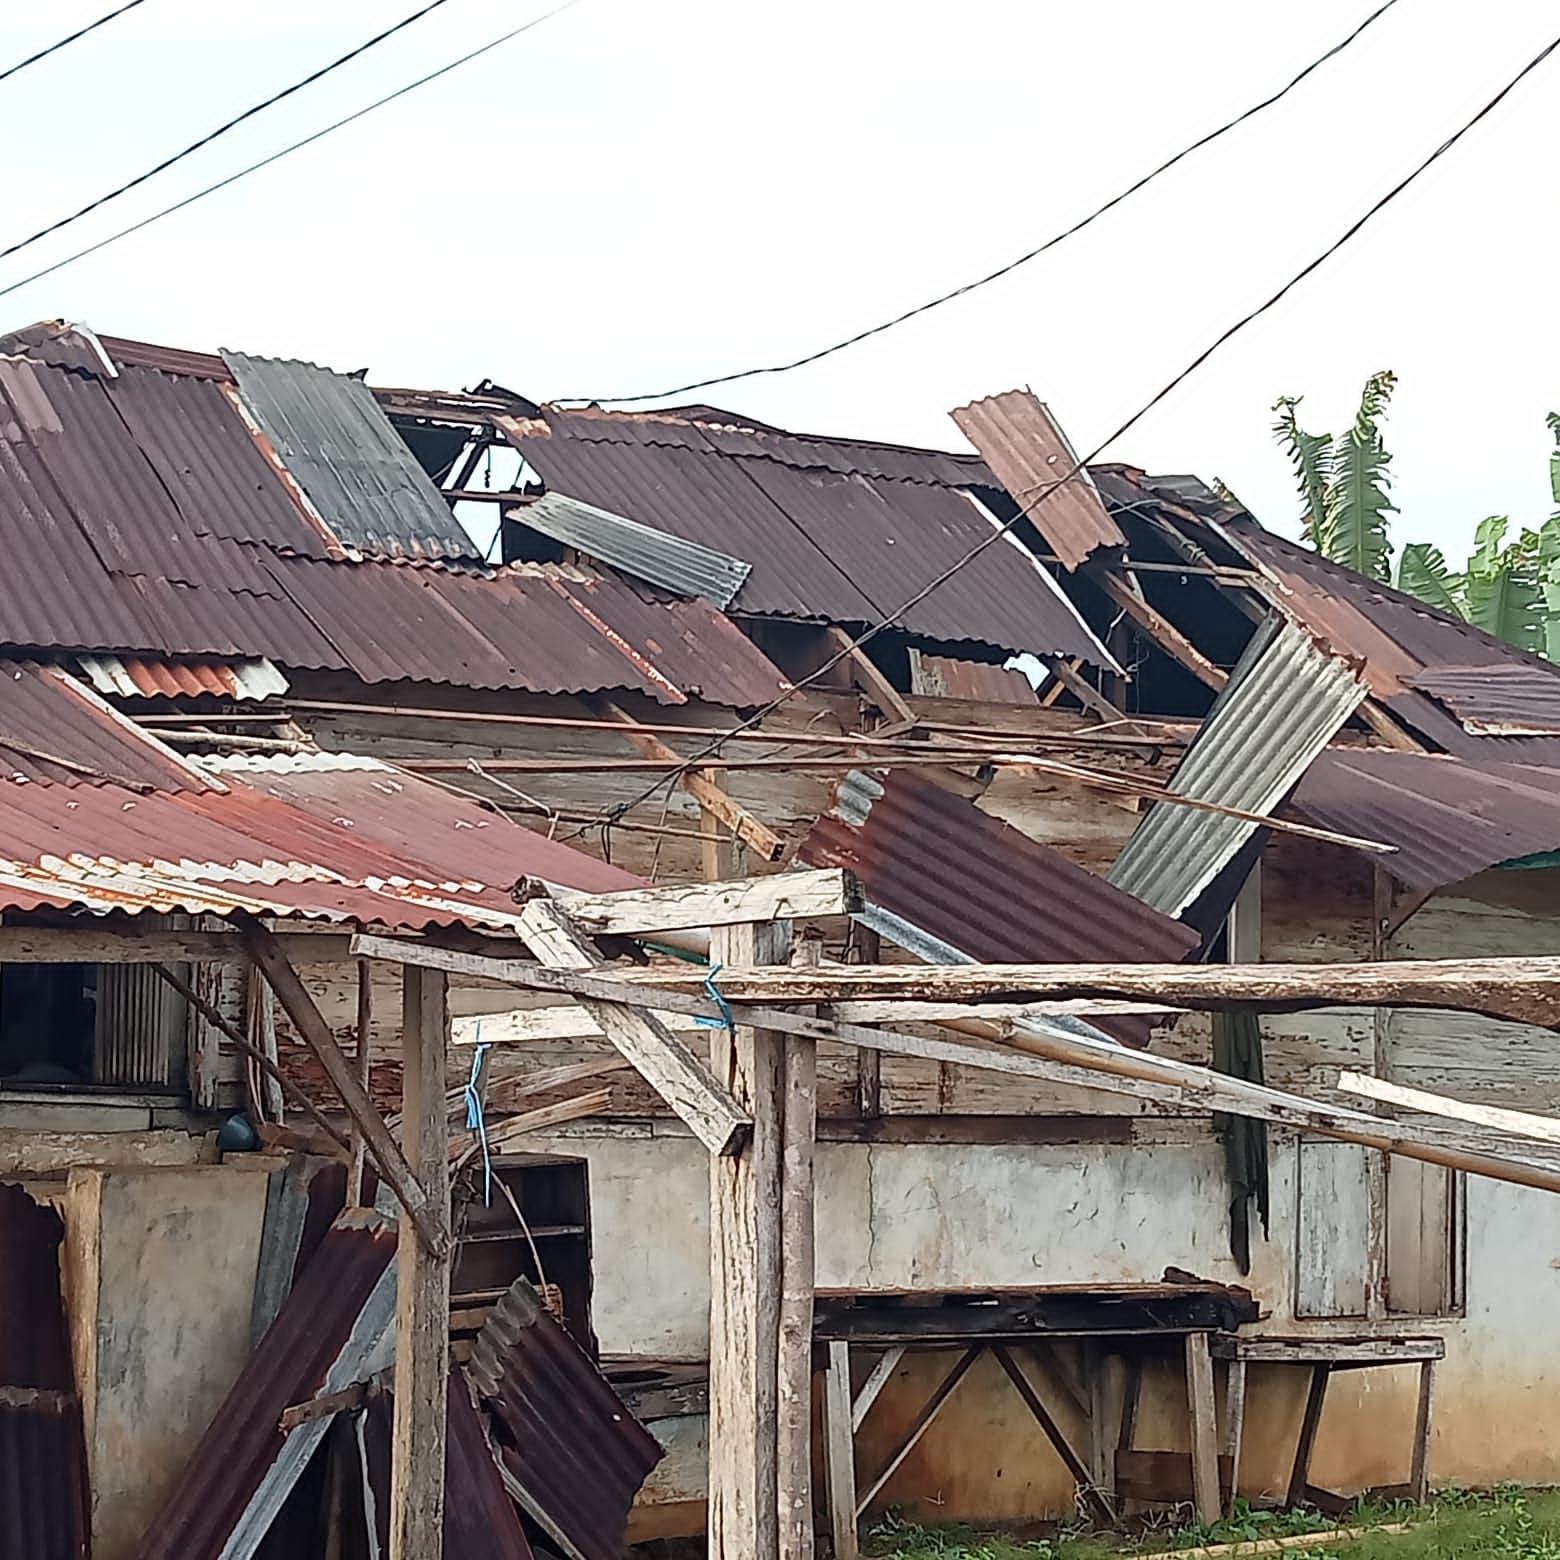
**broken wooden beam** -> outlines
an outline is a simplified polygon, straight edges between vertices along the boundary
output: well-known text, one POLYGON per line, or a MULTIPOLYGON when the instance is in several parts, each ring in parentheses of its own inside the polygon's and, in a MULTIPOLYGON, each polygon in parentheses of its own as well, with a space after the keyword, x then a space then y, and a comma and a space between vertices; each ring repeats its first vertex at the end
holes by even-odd
MULTIPOLYGON (((552 889, 551 896, 563 907, 576 930, 587 935, 636 935, 773 920, 848 915, 859 911, 864 901, 853 874, 839 867, 790 871, 761 877, 626 890, 602 894, 586 894, 552 889)), ((537 898, 549 895, 548 887, 531 879, 529 889, 537 898)))
POLYGON ((1553 1144, 1560 1144, 1560 1119, 1511 1109, 1469 1103, 1440 1094, 1391 1083, 1382 1078, 1342 1069, 1337 1086, 1342 1092, 1418 1113, 1441 1116, 1479 1127, 1519 1137, 1525 1137, 1553 1144))
POLYGON ((1130 617, 1151 641, 1207 686, 1216 691, 1223 688, 1229 679, 1229 673, 1211 661, 1172 623, 1146 600, 1135 580, 1129 583, 1110 570, 1096 577, 1112 601, 1130 617))

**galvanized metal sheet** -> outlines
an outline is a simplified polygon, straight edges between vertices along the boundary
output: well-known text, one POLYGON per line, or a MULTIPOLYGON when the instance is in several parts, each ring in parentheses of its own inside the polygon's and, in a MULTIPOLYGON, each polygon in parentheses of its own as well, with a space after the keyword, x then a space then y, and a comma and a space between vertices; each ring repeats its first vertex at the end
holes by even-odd
MULTIPOLYGON (((1167 791, 1252 814, 1270 815, 1365 697, 1365 687, 1353 667, 1323 651, 1303 629, 1273 621, 1256 633, 1169 781, 1167 791)), ((1259 826, 1244 819, 1156 800, 1125 844, 1108 874, 1110 881, 1165 914, 1177 915, 1187 909, 1259 826)))
POLYGON ((238 658, 228 661, 169 661, 153 657, 105 656, 79 656, 76 662, 98 692, 129 698, 191 698, 207 696, 238 701, 258 701, 285 694, 290 684, 280 670, 265 658, 238 658))
POLYGON ((1099 547, 1124 547, 1127 539, 1109 514, 1086 469, 1069 476, 1079 461, 1068 440, 1043 403, 1028 390, 1013 390, 956 408, 950 415, 1010 494, 1068 569, 1075 569, 1099 547))
POLYGON ((261 358, 226 350, 222 355, 234 377, 243 402, 336 537, 346 546, 391 557, 477 559, 481 554, 362 381, 309 363, 261 358))
POLYGON ((753 569, 750 563, 552 491, 507 511, 508 517, 598 561, 684 596, 703 596, 723 608, 730 604, 753 569))

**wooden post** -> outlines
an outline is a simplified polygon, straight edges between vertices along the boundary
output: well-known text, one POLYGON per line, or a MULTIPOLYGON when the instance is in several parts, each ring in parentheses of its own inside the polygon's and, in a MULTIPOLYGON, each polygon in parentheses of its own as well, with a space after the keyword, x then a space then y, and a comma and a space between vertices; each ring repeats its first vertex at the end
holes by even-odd
POLYGON ((824 1446, 830 1520, 835 1560, 858 1560, 859 1548, 854 1450, 854 1414, 851 1394, 849 1342, 832 1340, 828 1345, 828 1363, 825 1381, 824 1424, 824 1446))
POLYGON ((445 974, 407 966, 403 973, 403 1135, 410 1164, 429 1194, 427 1213, 445 1236, 441 1251, 430 1252, 409 1215, 402 1210, 398 1239, 394 1414, 392 1450, 390 1560, 430 1560, 442 1553, 447 1402, 450 1273, 448 1135, 445 1077, 448 1024, 445 974))
MULTIPOLYGON (((856 1054, 856 1107, 858 1115, 864 1120, 875 1119, 881 1116, 881 1053, 860 1047, 856 1054)), ((858 921, 852 921, 847 962, 875 965, 881 961, 881 935, 858 921)))
POLYGON ((1209 1526, 1220 1518, 1222 1507, 1220 1489, 1214 1382, 1208 1334, 1204 1332, 1191 1332, 1186 1335, 1185 1346, 1188 1398, 1190 1408, 1193 1483, 1196 1512, 1199 1522, 1209 1526))
POLYGON ((1307 1494, 1310 1464, 1330 1378, 1330 1367, 1325 1362, 1312 1365, 1310 1382, 1302 1425, 1292 1468, 1286 1503, 1292 1507, 1303 1503, 1307 1494))
MULTIPOLYGON (((372 1024, 371 964, 364 958, 356 962, 357 976, 356 1041, 355 1066, 357 1079, 366 1094, 370 1092, 370 1036, 372 1024)), ((346 1206, 351 1207, 364 1206, 363 1188, 364 1184, 365 1148, 361 1134, 354 1129, 351 1136, 352 1153, 346 1206)))
MULTIPOLYGON (((745 1027, 712 1030, 710 1070, 754 1121, 751 1136, 737 1151, 711 1159, 711 1283, 709 1420, 708 1552, 712 1560, 770 1560, 778 1554, 777 1465, 778 1386, 782 1276, 781 1243, 781 1137, 783 1113, 783 1072, 781 1040, 773 1031, 745 1027)), ((711 936, 712 965, 741 970, 785 961, 791 934, 789 922, 767 922, 714 929, 711 936)))
POLYGON ((1428 1497, 1428 1460, 1432 1422, 1433 1393, 1437 1361, 1429 1359, 1421 1362, 1419 1381, 1410 1480, 1411 1499, 1422 1505, 1428 1497))
MULTIPOLYGON (((781 1292, 777 1369, 778 1420, 776 1473, 780 1555, 783 1560, 813 1560, 814 1543, 811 1435, 812 1420, 811 1363, 816 1258, 814 1208, 816 1119, 816 1043, 800 1036, 775 1037, 782 1050, 781 1194, 781 1292)), ((821 965, 823 948, 820 936, 802 936, 793 947, 792 964, 821 965)))
POLYGON ((1225 1419, 1223 1433, 1223 1450, 1230 1463, 1230 1485, 1227 1510, 1233 1512, 1234 1504, 1239 1492, 1240 1467, 1245 1409, 1247 1364, 1244 1359, 1237 1357, 1228 1360, 1225 1390, 1225 1419))

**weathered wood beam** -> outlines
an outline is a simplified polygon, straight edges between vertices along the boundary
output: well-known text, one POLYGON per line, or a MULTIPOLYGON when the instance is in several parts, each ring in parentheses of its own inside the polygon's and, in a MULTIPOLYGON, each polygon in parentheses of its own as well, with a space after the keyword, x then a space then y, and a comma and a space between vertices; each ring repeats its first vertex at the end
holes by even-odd
MULTIPOLYGON (((451 1043, 456 1046, 483 1045, 514 1046, 545 1042, 605 1039, 602 1028, 584 1007, 573 1002, 559 1005, 516 1009, 503 1012, 455 1018, 452 1022, 451 1043)), ((699 1028, 694 1018, 668 1013, 661 1018, 668 1028, 679 1033, 689 1033, 699 1028)))
MULTIPOLYGON (((783 852, 784 840, 734 799, 705 772, 694 766, 679 768, 674 782, 705 810, 730 828, 765 861, 777 860, 783 852)), ((680 766, 688 765, 687 759, 657 737, 643 730, 631 715, 610 701, 601 701, 600 711, 622 726, 626 740, 645 757, 680 766)))
POLYGON ((427 1191, 426 1219, 436 1236, 429 1242, 407 1208, 401 1217, 397 1253, 397 1305, 395 1329, 395 1387, 392 1436, 390 1560, 421 1560, 443 1552, 451 1262, 448 1139, 445 1088, 448 1014, 444 973, 408 968, 403 976, 403 1127, 411 1167, 427 1191))
MULTIPOLYGON (((601 1113, 610 1101, 610 1090, 601 1089, 541 1107, 495 1122, 487 1130, 487 1145, 490 1152, 502 1152, 528 1134, 601 1113)), ((452 1168, 458 1173, 482 1151, 481 1140, 477 1140, 454 1156, 452 1168)))
POLYGON ((904 730, 914 730, 917 716, 914 710, 885 674, 877 667, 864 647, 857 644, 846 630, 836 625, 829 625, 828 636, 837 652, 849 660, 859 687, 872 698, 883 715, 899 722, 904 730))
MULTIPOLYGON (((168 963, 243 962, 247 957, 239 932, 153 931, 136 927, 51 927, 15 925, 0 927, 0 963, 168 963)), ((349 958, 349 937, 344 933, 273 934, 278 945, 292 964, 341 962, 349 958)))
POLYGON ((1560 1144, 1560 1119, 1509 1109, 1465 1102, 1440 1094, 1395 1084, 1380 1078, 1344 1069, 1339 1075, 1337 1086, 1341 1092, 1419 1113, 1439 1116, 1518 1137, 1530 1138, 1552 1144, 1560 1144))
POLYGON ((592 936, 608 934, 632 935, 775 920, 846 915, 859 911, 864 901, 853 874, 837 867, 791 871, 768 876, 720 882, 682 884, 591 895, 557 891, 552 893, 578 931, 592 936))
MULTIPOLYGON (((442 1256, 449 1242, 442 1208, 433 1201, 358 1080, 354 1066, 342 1052, 324 1018, 272 934, 257 923, 244 928, 243 944, 253 963, 270 984, 284 1011, 323 1067, 374 1161, 381 1178, 392 1190, 431 1253, 442 1256)), ((443 1078, 439 1088, 442 1121, 443 1078)))
POLYGON ((1078 699, 1084 707, 1099 715, 1107 722, 1129 726, 1134 725, 1130 718, 1108 700, 1077 669, 1077 663, 1060 656, 1053 655, 1039 657, 1055 679, 1078 699))
POLYGON ((1229 674, 1210 660, 1167 618, 1149 603, 1141 593, 1111 570, 1096 577, 1111 600, 1131 617, 1153 643, 1168 654, 1208 687, 1218 691, 1228 682, 1229 674))
MULTIPOLYGON (((597 1002, 587 997, 583 1004, 614 1045, 713 1154, 735 1155, 750 1131, 754 1120, 702 1061, 655 1016, 610 1002, 597 1002)), ((592 969, 599 962, 560 907, 550 900, 536 899, 526 906, 520 917, 521 932, 537 956, 555 971, 592 969)), ((476 960, 479 965, 485 962, 512 966, 512 961, 476 960)), ((431 967, 448 969, 452 966, 434 963, 431 967)))

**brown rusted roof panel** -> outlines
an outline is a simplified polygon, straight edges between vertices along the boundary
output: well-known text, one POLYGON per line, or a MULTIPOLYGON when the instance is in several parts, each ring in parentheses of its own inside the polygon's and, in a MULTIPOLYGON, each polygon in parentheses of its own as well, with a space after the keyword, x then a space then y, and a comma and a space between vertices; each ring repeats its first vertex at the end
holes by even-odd
POLYGON ((541 1306, 532 1288, 521 1278, 493 1309, 477 1338, 469 1370, 479 1398, 494 1416, 499 1453, 529 1516, 584 1560, 619 1560, 630 1507, 644 1479, 664 1455, 661 1448, 627 1410, 593 1362, 541 1306))
POLYGON ((1325 828, 1394 845, 1394 854, 1374 858, 1408 888, 1420 890, 1446 886, 1506 861, 1560 849, 1560 771, 1513 763, 1476 761, 1447 756, 1390 751, 1334 749, 1317 758, 1294 793, 1292 804, 1305 818, 1325 828))
POLYGON ((1560 667, 1511 662, 1470 666, 1442 665, 1423 668, 1409 679, 1410 685, 1445 706, 1472 736, 1560 736, 1560 667))
MULTIPOLYGON (((868 901, 924 930, 974 960, 987 963, 1179 961, 1198 944, 1197 934, 959 797, 912 771, 865 772, 857 769, 839 784, 833 806, 819 819, 798 852, 812 866, 842 866, 856 872, 868 901)), ((1148 1025, 1112 1019, 1111 1030, 1137 1043, 1146 1043, 1148 1025)))
POLYGON ((1100 547, 1125 547, 1126 538, 1107 510, 1086 469, 1055 487, 1079 462, 1064 433, 1043 403, 1028 390, 1013 390, 956 408, 950 415, 1016 503, 1028 511, 1028 517, 1068 569, 1075 569, 1100 547))
POLYGON ((365 1210, 343 1215, 327 1234, 211 1422, 171 1496, 141 1542, 141 1560, 217 1560, 289 1440, 277 1426, 287 1407, 309 1401, 326 1386, 329 1374, 359 1326, 395 1255, 396 1225, 365 1210))

